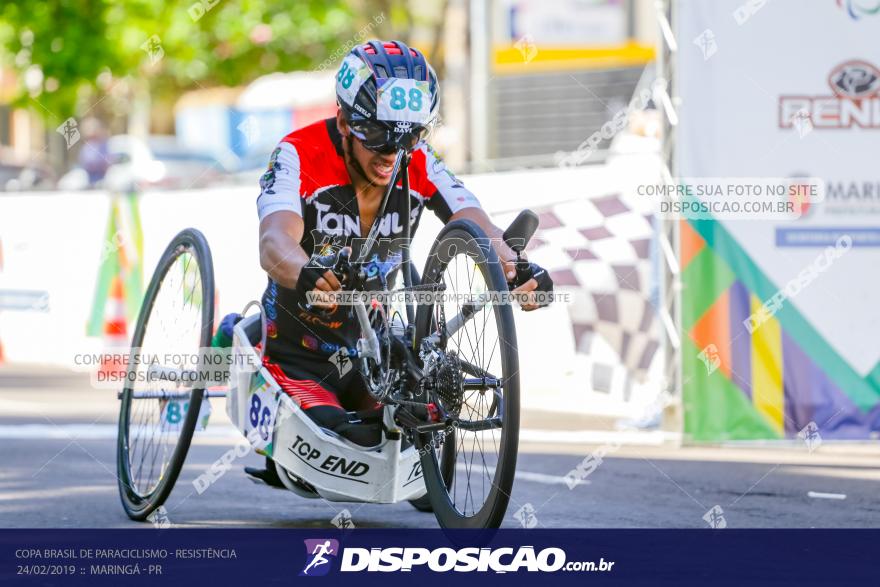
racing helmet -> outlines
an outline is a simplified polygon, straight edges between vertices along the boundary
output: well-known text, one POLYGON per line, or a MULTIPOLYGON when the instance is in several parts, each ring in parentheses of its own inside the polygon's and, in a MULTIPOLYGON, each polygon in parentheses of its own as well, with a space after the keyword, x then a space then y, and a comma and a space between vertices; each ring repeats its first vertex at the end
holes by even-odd
POLYGON ((437 76, 422 53, 399 41, 384 42, 372 41, 365 44, 354 47, 344 59, 336 75, 336 95, 339 106, 354 135, 370 150, 388 154, 400 149, 411 152, 424 138, 436 120, 439 101, 437 76))

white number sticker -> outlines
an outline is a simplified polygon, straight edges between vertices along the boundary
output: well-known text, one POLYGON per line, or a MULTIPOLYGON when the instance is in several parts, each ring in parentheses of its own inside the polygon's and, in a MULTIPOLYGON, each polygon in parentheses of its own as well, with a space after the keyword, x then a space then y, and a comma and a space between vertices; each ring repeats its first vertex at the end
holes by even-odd
POLYGON ((253 376, 245 407, 247 414, 245 426, 245 434, 253 448, 262 450, 271 456, 274 427, 280 399, 280 388, 273 385, 263 377, 262 373, 258 372, 253 376))
MULTIPOLYGON (((172 399, 164 402, 160 415, 163 430, 168 431, 179 431, 184 421, 189 408, 189 399, 172 399)), ((197 431, 202 431, 206 429, 211 413, 211 405, 208 398, 203 398, 200 406, 199 413, 195 429, 197 431)))
POLYGON ((349 106, 353 105, 356 96, 358 91, 366 79, 370 78, 371 72, 369 68, 361 59, 354 55, 348 55, 341 65, 336 77, 336 84, 337 92, 349 106))
POLYGON ((431 100, 428 82, 409 79, 393 78, 380 78, 378 82, 377 107, 377 119, 382 120, 423 124, 427 122, 430 114, 431 100))

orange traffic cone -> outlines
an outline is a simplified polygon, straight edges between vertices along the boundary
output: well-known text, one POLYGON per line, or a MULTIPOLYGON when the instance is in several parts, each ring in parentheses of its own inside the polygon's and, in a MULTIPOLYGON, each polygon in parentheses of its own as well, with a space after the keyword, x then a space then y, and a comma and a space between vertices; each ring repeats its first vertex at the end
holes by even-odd
POLYGON ((124 288, 121 276, 117 274, 112 280, 105 308, 104 325, 103 331, 105 347, 98 372, 99 380, 108 381, 114 381, 125 376, 127 359, 126 348, 128 342, 125 309, 124 288))

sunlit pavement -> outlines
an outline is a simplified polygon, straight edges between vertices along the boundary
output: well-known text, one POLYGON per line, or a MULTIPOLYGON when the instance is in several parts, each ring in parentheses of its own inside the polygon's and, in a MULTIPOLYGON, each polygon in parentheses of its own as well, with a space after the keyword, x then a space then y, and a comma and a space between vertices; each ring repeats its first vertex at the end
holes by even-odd
MULTIPOLYGON (((516 528, 523 522, 536 527, 709 527, 704 515, 715 507, 714 523, 729 527, 880 527, 880 443, 835 445, 827 442, 811 453, 801 442, 780 449, 756 446, 676 448, 655 442, 659 436, 632 437, 583 430, 590 423, 583 417, 551 412, 523 413, 523 432, 517 476, 505 525, 516 528), (572 490, 565 477, 581 463, 587 477, 572 490)), ((120 506, 115 475, 117 403, 114 391, 92 389, 87 375, 63 371, 5 366, 0 373, 0 527, 153 527, 129 521, 120 506)), ((197 436, 176 487, 166 505, 170 523, 183 527, 330 527, 333 518, 346 509, 357 527, 436 527, 434 516, 417 512, 407 503, 388 505, 346 504, 306 499, 252 482, 242 471, 243 465, 259 465, 263 459, 253 454, 237 461, 235 467, 200 495, 191 482, 235 443, 234 433, 225 418, 222 402, 215 401, 210 432, 197 436)))

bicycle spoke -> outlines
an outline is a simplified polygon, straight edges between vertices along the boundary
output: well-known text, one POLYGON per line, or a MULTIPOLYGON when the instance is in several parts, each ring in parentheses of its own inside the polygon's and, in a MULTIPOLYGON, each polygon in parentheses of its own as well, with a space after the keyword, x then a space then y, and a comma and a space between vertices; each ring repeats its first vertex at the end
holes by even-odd
MULTIPOLYGON (((449 486, 450 501, 462 516, 471 516, 480 511, 495 485, 494 473, 499 457, 499 445, 495 430, 466 430, 458 427, 455 432, 454 446, 444 449, 458 466, 453 466, 449 486), (481 437, 488 432, 490 438, 481 437)), ((497 357, 498 335, 494 302, 490 301, 485 304, 458 328, 447 341, 447 352, 456 352, 463 364, 463 371, 477 377, 481 376, 494 378, 503 371, 497 357)), ((441 312, 439 305, 435 308, 434 316, 439 327, 441 314, 449 318, 466 315, 461 300, 471 299, 489 290, 479 266, 468 256, 461 254, 449 260, 444 269, 441 280, 450 296, 446 299, 446 312, 441 312)), ((469 390, 464 393, 460 415, 463 421, 481 422, 495 416, 491 411, 491 398, 486 397, 486 393, 496 393, 490 390, 469 390)))

